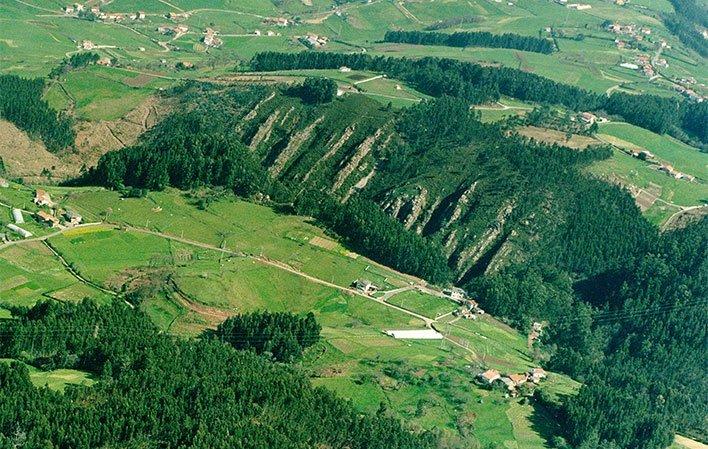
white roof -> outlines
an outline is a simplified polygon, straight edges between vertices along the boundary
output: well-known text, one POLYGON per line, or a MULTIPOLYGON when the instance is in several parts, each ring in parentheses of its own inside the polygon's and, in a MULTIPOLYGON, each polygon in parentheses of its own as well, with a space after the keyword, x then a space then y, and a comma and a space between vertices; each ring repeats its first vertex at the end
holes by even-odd
POLYGON ((434 339, 444 339, 443 335, 433 329, 426 329, 422 330, 391 330, 385 331, 388 335, 394 338, 399 339, 419 339, 423 340, 434 339))

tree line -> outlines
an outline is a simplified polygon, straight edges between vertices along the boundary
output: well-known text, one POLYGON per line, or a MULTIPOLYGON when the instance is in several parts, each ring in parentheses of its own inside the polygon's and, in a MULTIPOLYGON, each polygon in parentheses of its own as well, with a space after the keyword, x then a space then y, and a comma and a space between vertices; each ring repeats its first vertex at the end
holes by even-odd
POLYGON ((0 75, 0 117, 11 122, 20 129, 26 132, 31 136, 42 140, 49 151, 56 152, 73 145, 75 136, 72 126, 72 120, 66 115, 51 108, 43 98, 44 83, 43 79, 28 79, 13 75, 0 75))
POLYGON ((412 31, 387 31, 384 37, 384 42, 413 44, 418 45, 430 45, 456 47, 481 47, 514 49, 545 54, 551 54, 555 49, 553 42, 547 39, 530 36, 525 36, 513 33, 506 33, 498 35, 487 32, 476 31, 472 32, 456 32, 451 34, 447 33, 412 31))
POLYGON ((696 0, 669 0, 674 8, 675 13, 666 13, 662 15, 664 23, 668 29, 680 39, 683 43, 697 52, 704 57, 708 56, 708 44, 699 29, 708 27, 708 8, 704 5, 699 4, 696 0))
POLYGON ((68 385, 63 393, 33 386, 26 366, 18 362, 0 363, 0 447, 64 448, 95 447, 212 448, 260 449, 275 448, 348 447, 354 449, 431 449, 437 447, 437 437, 428 433, 414 434, 384 413, 373 415, 362 414, 349 403, 322 388, 313 388, 304 374, 290 366, 272 362, 250 351, 238 351, 228 344, 209 338, 187 340, 161 335, 144 314, 117 301, 100 307, 89 299, 79 303, 41 303, 29 309, 13 309, 14 319, 0 321, 0 357, 17 359, 40 368, 73 368, 88 371, 96 382, 90 386, 68 385))
POLYGON ((354 69, 376 71, 410 83, 422 92, 432 96, 448 95, 463 98, 475 104, 499 100, 500 94, 532 102, 559 104, 575 111, 593 111, 606 110, 609 114, 618 115, 631 123, 661 134, 668 132, 679 137, 683 134, 689 134, 705 143, 705 132, 697 132, 695 124, 708 119, 704 109, 699 109, 700 117, 691 117, 697 110, 691 101, 649 95, 634 95, 623 93, 615 93, 610 96, 594 93, 581 88, 556 82, 538 75, 507 67, 485 67, 478 64, 443 58, 428 57, 417 59, 323 52, 280 53, 276 52, 263 52, 255 55, 251 61, 251 69, 258 71, 317 69, 332 69, 346 66, 354 69))
POLYGON ((291 362, 300 358, 304 350, 319 341, 321 329, 314 316, 311 312, 303 317, 299 317, 289 312, 255 312, 231 317, 219 324, 213 335, 218 340, 229 343, 238 350, 253 350, 258 354, 269 354, 274 360, 284 362, 291 362))

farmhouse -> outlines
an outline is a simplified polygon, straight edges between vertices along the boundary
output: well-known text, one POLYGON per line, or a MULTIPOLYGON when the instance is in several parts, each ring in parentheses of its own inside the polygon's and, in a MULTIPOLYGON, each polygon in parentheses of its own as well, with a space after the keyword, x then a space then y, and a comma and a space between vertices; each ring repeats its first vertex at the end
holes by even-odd
POLYGON ((465 300, 467 296, 466 292, 462 289, 457 287, 451 287, 453 288, 444 289, 442 293, 446 296, 453 300, 461 303, 461 302, 465 300))
POLYGON ((621 67, 633 70, 635 70, 639 69, 639 66, 637 64, 629 63, 621 63, 620 66, 621 67))
POLYGON ((41 189, 37 189, 35 193, 34 203, 39 206, 44 206, 53 207, 54 205, 49 194, 45 190, 41 189))
POLYGON ((221 39, 216 36, 216 31, 210 28, 206 28, 205 32, 205 36, 203 38, 203 42, 206 46, 215 48, 220 46, 224 43, 221 39))
POLYGON ((32 233, 14 224, 8 224, 7 227, 11 230, 19 235, 24 238, 28 238, 32 236, 32 233))
POLYGON ((527 375, 528 379, 529 380, 535 384, 539 384, 541 380, 546 378, 547 374, 544 369, 540 368, 533 368, 533 369, 529 371, 527 375))
POLYGON ((13 219, 16 224, 20 224, 24 223, 24 219, 21 210, 13 207, 12 212, 13 219))
POLYGON ((8 188, 9 186, 9 182, 4 178, 0 177, 0 188, 8 188))
POLYGON ((83 40, 81 44, 81 48, 85 50, 91 50, 95 48, 95 44, 91 41, 87 40, 83 40))
POLYGON ((500 373, 496 370, 492 369, 488 369, 477 376, 481 381, 489 385, 496 381, 500 379, 501 377, 500 373))
POLYGON ((365 294, 369 295, 373 294, 380 289, 370 281, 363 279, 357 279, 352 285, 358 290, 365 294))
POLYGON ((274 18, 268 17, 264 19, 263 18, 263 23, 266 24, 274 25, 282 27, 286 27, 290 25, 291 21, 285 18, 281 17, 274 18))
POLYGON ((507 377, 514 383, 514 386, 519 386, 527 382, 527 376, 524 374, 511 374, 507 377))
POLYGON ((500 377, 499 380, 501 382, 505 385, 508 391, 513 395, 515 395, 516 391, 516 385, 513 380, 512 380, 508 377, 500 377))
POLYGON ((96 63, 96 64, 107 67, 112 65, 112 61, 111 58, 107 57, 101 57, 96 63))
POLYGON ((346 66, 341 66, 339 69, 340 72, 351 72, 351 68, 350 68, 346 66))
POLYGON ((460 308, 455 311, 453 315, 463 317, 461 318, 476 320, 478 316, 484 314, 484 310, 480 308, 477 302, 473 300, 466 300, 460 308))
POLYGON ((65 220, 67 225, 75 226, 76 225, 80 224, 82 221, 82 216, 74 211, 69 209, 68 209, 63 213, 63 217, 65 220))
POLYGON ((585 112, 581 113, 581 118, 584 122, 588 124, 592 124, 596 122, 597 118, 595 115, 589 112, 585 112))
POLYGON ((50 226, 51 227, 55 227, 59 225, 59 220, 54 216, 44 211, 38 211, 37 216, 41 222, 50 226))
POLYGON ((319 48, 324 46, 328 43, 328 38, 324 36, 320 36, 315 34, 309 34, 300 40, 307 46, 311 48, 319 48))
POLYGON ((165 15, 166 18, 177 21, 178 20, 185 20, 189 18, 191 14, 187 13, 174 13, 170 12, 165 15))

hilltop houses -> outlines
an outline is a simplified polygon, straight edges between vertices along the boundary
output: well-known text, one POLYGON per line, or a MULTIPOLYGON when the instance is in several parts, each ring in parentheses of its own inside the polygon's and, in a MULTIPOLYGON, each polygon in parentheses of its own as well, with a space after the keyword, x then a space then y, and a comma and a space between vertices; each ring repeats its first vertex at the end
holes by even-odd
POLYGON ((51 227, 57 227, 61 224, 60 223, 59 219, 47 212, 43 211, 40 211, 36 214, 39 220, 39 221, 50 226, 51 227))
POLYGON ((81 223, 83 218, 81 215, 70 209, 66 209, 62 215, 65 220, 65 224, 69 226, 75 226, 81 223))
POLYGON ((477 376, 484 384, 490 385, 501 378, 499 371, 492 369, 488 369, 477 376))
POLYGON ((476 320, 478 316, 484 314, 484 310, 480 308, 477 302, 473 300, 465 300, 460 308, 453 312, 454 315, 462 318, 476 320))
POLYGON ((188 32, 189 30, 188 26, 184 25, 169 26, 169 25, 158 26, 157 31, 160 33, 166 35, 173 35, 175 40, 188 32))
POLYGON ((467 293, 463 289, 456 287, 452 287, 443 290, 442 293, 449 298, 456 302, 461 303, 467 298, 467 293))

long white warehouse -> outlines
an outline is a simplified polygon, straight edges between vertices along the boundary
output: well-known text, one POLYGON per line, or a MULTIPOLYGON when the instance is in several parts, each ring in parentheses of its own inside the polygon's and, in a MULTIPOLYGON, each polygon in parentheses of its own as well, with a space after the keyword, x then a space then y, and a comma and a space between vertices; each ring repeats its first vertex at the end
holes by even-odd
POLYGON ((435 340, 444 339, 443 335, 433 329, 427 329, 423 330, 391 330, 385 331, 386 334, 394 338, 399 339, 410 339, 431 340, 435 340))

